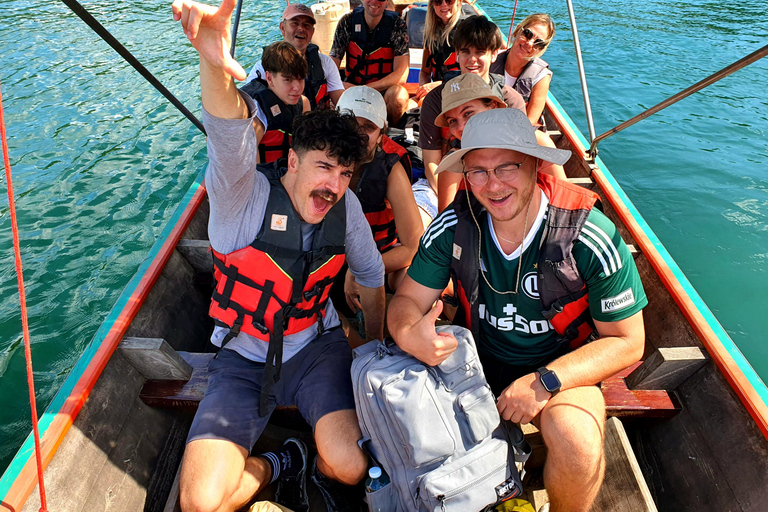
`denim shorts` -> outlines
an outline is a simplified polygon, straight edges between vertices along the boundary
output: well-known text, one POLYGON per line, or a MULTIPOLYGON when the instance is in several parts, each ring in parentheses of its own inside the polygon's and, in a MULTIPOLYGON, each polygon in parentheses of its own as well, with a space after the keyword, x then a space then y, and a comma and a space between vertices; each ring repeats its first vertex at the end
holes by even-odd
POLYGON ((318 420, 328 413, 355 408, 350 372, 352 359, 352 352, 342 329, 333 329, 310 342, 293 357, 282 365, 280 380, 270 388, 269 413, 266 417, 259 417, 260 394, 265 364, 251 361, 231 350, 223 349, 210 361, 208 388, 195 416, 187 439, 187 443, 200 439, 224 439, 243 447, 250 451, 265 428, 272 412, 278 404, 285 406, 296 405, 306 421, 314 428, 318 420))
POLYGON ((412 189, 417 206, 423 210, 433 219, 437 216, 437 196, 429 184, 426 178, 420 178, 417 182, 412 185, 412 189))

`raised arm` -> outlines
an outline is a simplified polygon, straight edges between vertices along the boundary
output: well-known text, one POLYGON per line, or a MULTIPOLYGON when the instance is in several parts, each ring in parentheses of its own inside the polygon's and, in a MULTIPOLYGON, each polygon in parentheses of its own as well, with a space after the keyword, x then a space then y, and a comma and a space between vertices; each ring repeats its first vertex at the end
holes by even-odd
POLYGON ((233 78, 244 80, 247 76, 244 70, 229 54, 230 41, 230 21, 236 0, 224 0, 218 8, 190 0, 176 0, 172 5, 173 18, 181 23, 184 33, 200 55, 200 74, 202 101, 205 109, 214 116, 226 119, 245 119, 249 113, 246 105, 238 93, 233 78))

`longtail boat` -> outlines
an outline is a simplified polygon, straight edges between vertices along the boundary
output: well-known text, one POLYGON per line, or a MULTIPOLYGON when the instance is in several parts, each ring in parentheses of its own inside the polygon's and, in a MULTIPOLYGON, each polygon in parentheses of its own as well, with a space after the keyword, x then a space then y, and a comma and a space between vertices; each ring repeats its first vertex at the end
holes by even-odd
MULTIPOLYGON (((573 152, 564 170, 571 181, 599 192, 604 209, 632 250, 650 302, 644 313, 647 343, 643 361, 602 383, 610 417, 606 431, 606 479, 593 511, 768 511, 768 389, 731 340, 585 138, 550 92, 545 109, 546 124, 558 147, 573 152)), ((191 418, 206 386, 206 366, 212 355, 209 340, 213 325, 207 313, 212 286, 212 262, 207 233, 208 205, 202 170, 147 256, 39 421, 49 510, 60 512, 100 510, 161 511, 178 509, 178 471, 191 418)), ((0 511, 13 512, 39 510, 34 444, 30 434, 0 480, 0 511)), ((541 467, 545 452, 535 429, 526 431, 534 447, 525 482, 528 500, 542 502, 541 467)), ((311 439, 311 433, 302 430, 291 410, 277 411, 263 441, 276 443, 290 434, 311 439)), ((416 82, 421 61, 419 50, 412 50, 410 81, 416 82)))

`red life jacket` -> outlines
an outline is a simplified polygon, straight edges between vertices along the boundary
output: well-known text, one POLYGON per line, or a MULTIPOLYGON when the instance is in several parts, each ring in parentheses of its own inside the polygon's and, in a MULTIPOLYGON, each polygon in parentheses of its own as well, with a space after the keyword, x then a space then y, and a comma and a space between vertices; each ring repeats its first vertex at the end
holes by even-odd
POLYGON ((327 90, 327 81, 319 54, 319 47, 314 44, 309 44, 305 54, 308 65, 308 74, 305 84, 305 91, 304 95, 308 98, 312 109, 321 108, 328 108, 330 105, 330 97, 327 90))
POLYGON ((354 9, 351 15, 353 28, 347 48, 347 81, 360 86, 378 80, 392 73, 394 61, 394 47, 391 36, 398 16, 392 11, 385 11, 382 18, 370 34, 364 16, 363 6, 354 9))
POLYGON ((272 91, 268 87, 264 87, 251 94, 266 117, 267 123, 264 134, 258 145, 260 163, 268 163, 283 158, 287 158, 291 142, 293 119, 302 114, 303 106, 301 100, 295 105, 287 105, 272 91))
MULTIPOLYGON (((538 172, 538 185, 549 199, 549 204, 538 257, 538 286, 543 315, 548 319, 559 336, 558 341, 561 346, 574 349, 598 337, 589 311, 588 292, 585 281, 579 273, 571 250, 592 208, 600 202, 597 193, 538 172)), ((458 194, 453 204, 457 217, 454 245, 461 247, 461 259, 451 258, 451 277, 454 283, 455 297, 458 308, 454 322, 469 328, 477 340, 480 334, 479 313, 479 272, 478 231, 470 213, 466 194, 458 194)), ((472 205, 480 223, 484 222, 479 215, 485 211, 472 195, 472 205)))
POLYGON ((384 253, 395 245, 399 240, 396 229, 394 214, 386 199, 388 178, 394 165, 400 160, 401 164, 404 158, 407 162, 408 167, 404 166, 406 173, 410 176, 410 160, 406 150, 384 135, 381 144, 381 148, 377 150, 372 161, 365 165, 356 187, 355 193, 361 203, 362 209, 371 228, 374 239, 380 252, 384 253))
POLYGON ((449 42, 442 45, 435 51, 430 54, 428 60, 428 65, 432 68, 431 81, 443 81, 446 73, 453 71, 460 71, 455 50, 452 45, 454 29, 449 36, 449 42))

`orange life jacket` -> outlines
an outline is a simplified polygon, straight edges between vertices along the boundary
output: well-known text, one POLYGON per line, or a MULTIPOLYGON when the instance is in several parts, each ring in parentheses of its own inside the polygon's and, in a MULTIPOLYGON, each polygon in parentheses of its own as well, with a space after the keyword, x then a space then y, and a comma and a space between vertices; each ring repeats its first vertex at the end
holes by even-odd
POLYGON ((384 135, 381 144, 381 148, 377 150, 373 160, 364 166, 362 173, 356 187, 355 193, 361 203, 362 209, 371 228, 374 239, 380 252, 384 253, 399 242, 393 212, 386 199, 388 179, 392 169, 397 162, 407 161, 406 173, 410 176, 410 159, 406 150, 384 135))
MULTIPOLYGON (((549 199, 549 204, 538 257, 539 298, 542 304, 542 312, 559 335, 559 344, 574 349, 598 337, 589 311, 588 292, 585 281, 578 272, 571 250, 592 208, 600 202, 597 193, 538 172, 538 185, 549 199)), ((478 231, 470 212, 466 194, 458 194, 454 203, 457 219, 454 244, 462 249, 462 258, 451 258, 451 277, 454 282, 455 296, 458 308, 454 322, 470 329, 477 340, 480 334, 479 315, 479 272, 478 231)), ((472 206, 477 216, 482 210, 482 206, 472 197, 472 206)))
POLYGON ((385 11, 383 17, 370 34, 365 20, 363 6, 354 9, 351 15, 353 29, 347 49, 347 81, 359 85, 364 85, 382 78, 392 73, 394 61, 394 47, 391 36, 398 16, 392 11, 385 11))
POLYGON ((295 105, 287 105, 272 91, 268 87, 264 87, 251 94, 266 117, 267 123, 264 134, 258 145, 260 163, 269 163, 282 158, 287 158, 291 142, 293 119, 302 114, 303 106, 301 100, 295 105))

